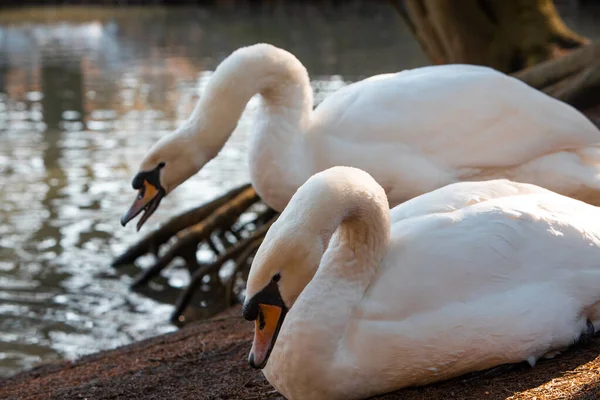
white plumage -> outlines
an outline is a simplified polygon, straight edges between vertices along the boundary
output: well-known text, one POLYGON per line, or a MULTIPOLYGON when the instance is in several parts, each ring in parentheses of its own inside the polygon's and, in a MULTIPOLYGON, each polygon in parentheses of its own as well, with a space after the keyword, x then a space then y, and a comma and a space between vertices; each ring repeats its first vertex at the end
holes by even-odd
POLYGON ((370 173, 384 188, 392 206, 445 185, 456 182, 503 178, 535 184, 566 195, 599 205, 600 131, 579 111, 528 86, 518 80, 486 67, 467 65, 433 66, 375 76, 347 86, 332 94, 313 111, 313 96, 307 71, 298 59, 288 52, 267 44, 258 44, 236 50, 217 67, 191 118, 178 129, 155 144, 141 163, 140 172, 155 170, 161 162, 166 164, 160 171, 161 187, 168 193, 195 173, 219 152, 237 125, 239 117, 252 96, 259 94, 261 101, 252 133, 249 158, 251 182, 263 200, 278 211, 283 209, 293 194, 311 175, 333 166, 342 165, 357 167, 370 173))
POLYGON ((289 310, 263 372, 269 381, 289 399, 358 399, 408 386, 421 385, 494 366, 526 360, 533 364, 538 358, 574 343, 587 328, 587 320, 600 327, 600 210, 593 206, 535 186, 502 180, 453 184, 416 198, 390 211, 382 188, 365 172, 352 168, 336 167, 313 176, 300 188, 267 235, 254 260, 248 281, 246 304, 250 304, 279 272, 278 291, 289 310))

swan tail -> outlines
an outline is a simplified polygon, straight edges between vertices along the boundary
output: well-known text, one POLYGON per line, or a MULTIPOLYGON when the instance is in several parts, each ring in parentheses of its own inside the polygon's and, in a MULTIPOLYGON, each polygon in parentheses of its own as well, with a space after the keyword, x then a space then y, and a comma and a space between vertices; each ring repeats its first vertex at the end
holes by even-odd
POLYGON ((534 184, 566 196, 574 198, 596 206, 600 206, 600 147, 587 147, 573 150, 557 152, 543 156, 522 165, 515 170, 514 179, 522 182, 534 184))

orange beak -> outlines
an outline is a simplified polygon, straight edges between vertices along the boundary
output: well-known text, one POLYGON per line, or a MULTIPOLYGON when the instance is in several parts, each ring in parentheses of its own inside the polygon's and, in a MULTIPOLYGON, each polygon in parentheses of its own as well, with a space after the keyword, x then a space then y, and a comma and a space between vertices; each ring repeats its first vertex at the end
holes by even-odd
POLYGON ((261 369, 265 366, 274 345, 286 313, 281 307, 275 305, 265 304, 258 304, 259 312, 258 318, 255 321, 255 333, 252 347, 249 358, 249 363, 252 367, 261 369))
POLYGON ((143 211, 145 211, 142 217, 137 224, 137 229, 138 231, 145 222, 157 209, 164 195, 164 190, 158 188, 146 181, 144 181, 138 192, 138 196, 128 211, 122 216, 121 221, 122 226, 124 226, 131 220, 143 211))

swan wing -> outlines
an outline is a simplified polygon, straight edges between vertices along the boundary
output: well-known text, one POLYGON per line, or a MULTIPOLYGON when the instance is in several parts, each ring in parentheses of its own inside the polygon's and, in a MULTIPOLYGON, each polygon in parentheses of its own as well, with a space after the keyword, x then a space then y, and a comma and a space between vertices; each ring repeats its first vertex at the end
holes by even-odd
POLYGON ((489 199, 451 212, 423 215, 394 223, 392 244, 372 282, 353 314, 353 321, 346 329, 340 352, 340 360, 359 360, 362 373, 360 383, 365 391, 396 388, 400 385, 423 384, 496 365, 526 360, 531 362, 554 350, 561 350, 573 343, 586 328, 586 319, 600 327, 600 211, 591 205, 556 194, 542 192, 489 199))
POLYGON ((600 144, 600 131, 582 114, 572 107, 528 86, 521 81, 487 67, 464 65, 445 65, 426 67, 372 77, 344 87, 327 98, 315 109, 311 134, 329 136, 338 146, 345 141, 350 145, 384 145, 404 153, 408 150, 436 164, 453 168, 485 168, 515 166, 553 152, 600 144))
POLYGON ((430 214, 450 212, 485 201, 511 196, 539 193, 553 193, 548 190, 535 185, 511 181, 506 179, 497 179, 486 181, 477 181, 473 182, 469 181, 453 183, 411 199, 395 207, 391 211, 391 222, 393 223, 409 218, 430 214))
POLYGON ((449 212, 423 215, 398 221, 392 226, 392 243, 379 271, 368 290, 362 303, 367 314, 388 320, 397 320, 442 308, 453 302, 468 302, 495 293, 503 293, 525 285, 536 285, 548 281, 557 283, 560 289, 582 301, 591 304, 600 298, 600 210, 593 206, 552 192, 540 192, 489 199, 449 212))

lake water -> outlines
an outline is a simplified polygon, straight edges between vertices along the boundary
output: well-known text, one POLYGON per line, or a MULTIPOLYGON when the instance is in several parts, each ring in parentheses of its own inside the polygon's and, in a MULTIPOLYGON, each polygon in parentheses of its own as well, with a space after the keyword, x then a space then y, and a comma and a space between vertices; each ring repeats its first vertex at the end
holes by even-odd
MULTIPOLYGON (((201 172, 169 196, 139 234, 132 223, 123 229, 118 221, 135 196, 129 184, 142 156, 156 140, 187 118, 216 65, 238 47, 266 41, 291 51, 309 68, 317 101, 345 84, 370 75, 426 65, 427 60, 392 8, 385 2, 367 2, 319 9, 311 5, 245 6, 213 8, 43 8, 0 11, 0 376, 6 376, 45 361, 75 357, 177 329, 168 322, 175 295, 189 281, 186 270, 167 269, 163 284, 152 283, 152 291, 143 295, 128 289, 137 269, 114 270, 109 264, 120 252, 170 217, 214 197, 232 187, 247 182, 246 135, 253 118, 255 102, 250 103, 234 135, 217 158, 207 165, 201 172)), ((566 21, 584 35, 600 37, 597 9, 565 8, 566 21)))

